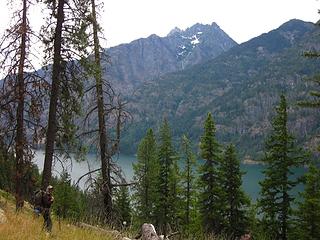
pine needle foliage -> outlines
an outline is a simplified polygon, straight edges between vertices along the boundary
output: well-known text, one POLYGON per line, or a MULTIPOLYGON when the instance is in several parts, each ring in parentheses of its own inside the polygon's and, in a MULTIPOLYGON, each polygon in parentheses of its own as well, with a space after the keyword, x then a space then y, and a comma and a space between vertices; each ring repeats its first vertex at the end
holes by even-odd
POLYGON ((159 164, 158 191, 157 190, 158 199, 156 204, 157 224, 159 231, 166 236, 170 229, 175 229, 178 217, 179 197, 178 193, 179 181, 179 175, 177 163, 177 155, 173 147, 170 127, 168 121, 165 119, 160 129, 159 146, 158 158, 159 164))
POLYGON ((246 231, 249 222, 248 215, 248 210, 250 205, 250 201, 244 192, 242 188, 242 177, 244 173, 240 171, 240 161, 237 157, 236 152, 234 145, 230 144, 227 147, 224 153, 223 160, 221 166, 221 170, 223 178, 222 185, 224 190, 225 196, 225 218, 226 224, 224 232, 232 239, 236 239, 243 235, 246 231))
POLYGON ((299 166, 304 162, 306 155, 304 155, 302 150, 295 146, 295 142, 293 136, 289 134, 287 124, 288 119, 287 112, 287 104, 285 96, 281 94, 279 106, 276 109, 276 115, 273 120, 272 125, 272 131, 266 142, 264 162, 267 166, 263 172, 265 176, 264 180, 260 182, 261 188, 261 197, 258 202, 262 216, 262 221, 265 231, 274 239, 288 239, 288 232, 290 228, 290 221, 292 213, 291 205, 294 199, 291 190, 299 183, 293 173, 293 168, 299 166))
POLYGON ((304 179, 305 187, 304 192, 301 193, 302 200, 298 204, 298 209, 296 213, 295 226, 294 230, 293 239, 297 239, 314 240, 319 239, 320 233, 320 169, 316 164, 312 163, 309 167, 309 170, 304 179))
POLYGON ((159 169, 157 147, 156 139, 152 129, 149 129, 144 137, 141 141, 138 147, 137 156, 137 163, 133 164, 134 175, 133 180, 138 183, 133 186, 134 193, 133 196, 133 201, 135 208, 135 220, 139 226, 145 222, 155 222, 155 205, 157 198, 157 178, 159 174, 159 169))
POLYGON ((220 170, 222 153, 220 144, 217 141, 215 136, 216 130, 214 122, 211 113, 208 113, 204 125, 204 132, 201 138, 200 143, 200 157, 204 160, 204 164, 200 168, 199 173, 200 177, 199 182, 199 205, 203 228, 206 233, 219 234, 223 229, 224 223, 224 219, 223 215, 225 208, 225 204, 223 200, 224 195, 221 183, 222 178, 220 170))

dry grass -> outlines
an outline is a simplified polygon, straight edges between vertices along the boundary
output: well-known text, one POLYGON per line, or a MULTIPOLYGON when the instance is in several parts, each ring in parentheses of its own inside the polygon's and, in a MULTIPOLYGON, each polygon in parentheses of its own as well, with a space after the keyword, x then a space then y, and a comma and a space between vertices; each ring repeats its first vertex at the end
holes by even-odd
POLYGON ((53 229, 51 234, 46 233, 42 228, 43 224, 43 217, 35 217, 29 207, 25 207, 22 212, 16 215, 14 208, 14 204, 0 193, 0 206, 5 212, 8 222, 0 225, 0 240, 42 240, 46 239, 69 240, 114 240, 117 238, 102 232, 94 230, 81 228, 75 226, 66 222, 62 221, 60 227, 58 221, 53 217, 53 229))

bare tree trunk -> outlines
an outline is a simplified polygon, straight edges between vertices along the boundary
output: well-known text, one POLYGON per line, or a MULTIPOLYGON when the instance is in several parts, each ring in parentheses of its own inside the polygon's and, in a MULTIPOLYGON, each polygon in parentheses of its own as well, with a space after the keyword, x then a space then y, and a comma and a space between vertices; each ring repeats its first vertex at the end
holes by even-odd
POLYGON ((26 54, 27 25, 27 0, 23 0, 22 21, 20 29, 21 33, 20 56, 19 63, 17 81, 18 79, 17 95, 18 103, 16 115, 17 124, 16 141, 15 149, 16 153, 16 165, 15 190, 16 206, 16 210, 20 210, 23 206, 24 202, 23 189, 24 188, 23 183, 23 178, 25 174, 24 161, 24 146, 25 142, 24 125, 24 112, 25 90, 24 73, 26 54))
POLYGON ((52 80, 50 101, 48 122, 48 126, 47 130, 46 139, 45 156, 43 173, 42 180, 42 188, 45 189, 49 184, 51 179, 52 171, 52 166, 54 150, 55 141, 57 132, 57 108, 59 96, 61 78, 60 73, 62 69, 61 65, 62 63, 61 51, 62 45, 62 30, 64 19, 64 6, 65 0, 59 0, 58 3, 57 18, 57 22, 55 30, 54 41, 54 55, 52 71, 52 80))
POLYGON ((100 48, 99 40, 98 35, 98 26, 96 18, 95 1, 91 0, 92 8, 93 27, 94 47, 95 63, 97 71, 95 72, 97 103, 98 110, 99 130, 100 157, 101 161, 101 171, 102 175, 103 183, 102 191, 103 195, 104 208, 107 219, 111 220, 112 208, 112 189, 110 172, 110 168, 111 154, 107 152, 108 150, 108 140, 106 127, 105 122, 105 115, 104 100, 102 82, 102 72, 100 56, 99 48, 100 48))

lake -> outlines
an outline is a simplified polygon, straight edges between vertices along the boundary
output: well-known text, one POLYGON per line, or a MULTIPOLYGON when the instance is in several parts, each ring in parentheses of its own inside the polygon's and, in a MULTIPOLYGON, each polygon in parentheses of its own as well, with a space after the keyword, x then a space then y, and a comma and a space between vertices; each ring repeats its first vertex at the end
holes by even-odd
MULTIPOLYGON (((100 167, 100 162, 96 159, 98 159, 96 154, 87 154, 87 160, 82 162, 76 162, 73 158, 72 163, 70 160, 63 163, 64 167, 60 162, 55 163, 53 173, 53 175, 58 176, 61 171, 65 169, 70 173, 72 180, 76 182, 80 177, 88 171, 88 169, 92 170, 96 169, 100 167)), ((246 193, 250 196, 253 201, 255 201, 259 195, 260 188, 259 183, 263 178, 262 170, 264 169, 264 166, 260 165, 241 164, 241 170, 245 173, 243 177, 243 188, 246 193)), ((125 155, 121 154, 113 158, 116 163, 121 167, 125 176, 128 181, 132 180, 133 174, 132 163, 136 162, 136 157, 132 155, 125 155)), ((34 161, 37 165, 41 172, 43 168, 44 156, 44 152, 38 150, 36 152, 34 161)), ((306 171, 304 168, 298 168, 294 170, 296 174, 301 175, 306 171)), ((301 185, 295 189, 295 195, 299 191, 303 191, 303 186, 301 185)), ((79 184, 80 188, 84 188, 84 182, 82 179, 79 184)))

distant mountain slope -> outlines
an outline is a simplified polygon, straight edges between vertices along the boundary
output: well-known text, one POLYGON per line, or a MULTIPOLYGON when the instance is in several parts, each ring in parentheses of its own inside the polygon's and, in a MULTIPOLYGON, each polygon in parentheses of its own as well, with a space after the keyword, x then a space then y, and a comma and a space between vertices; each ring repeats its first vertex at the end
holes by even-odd
POLYGON ((137 143, 147 127, 157 127, 163 117, 167 117, 171 123, 176 139, 184 133, 189 134, 192 139, 197 142, 202 131, 202 125, 207 112, 211 111, 216 122, 218 138, 222 141, 235 143, 243 156, 254 157, 260 156, 266 134, 270 128, 270 120, 275 106, 279 100, 279 95, 284 92, 287 96, 290 105, 289 114, 289 127, 294 133, 299 135, 300 142, 306 140, 311 144, 314 140, 320 126, 319 115, 316 111, 297 108, 295 104, 300 99, 305 97, 308 86, 303 79, 318 72, 320 61, 315 59, 308 59, 303 56, 304 51, 312 49, 320 49, 320 29, 315 27, 312 23, 308 23, 298 20, 292 20, 274 30, 233 48, 210 61, 190 68, 184 71, 168 74, 143 87, 130 100, 131 111, 134 115, 135 121, 133 125, 129 126, 123 142, 123 149, 135 151, 135 146, 132 142, 137 143))
POLYGON ((147 80, 150 81, 154 78, 164 75, 163 74, 180 70, 192 65, 209 60, 228 50, 237 44, 215 23, 209 25, 197 24, 183 31, 177 28, 173 30, 165 37, 160 37, 156 35, 152 35, 147 38, 138 39, 128 44, 124 44, 105 50, 110 57, 111 61, 111 65, 104 63, 107 70, 106 78, 112 82, 113 86, 124 93, 129 92, 147 80))

